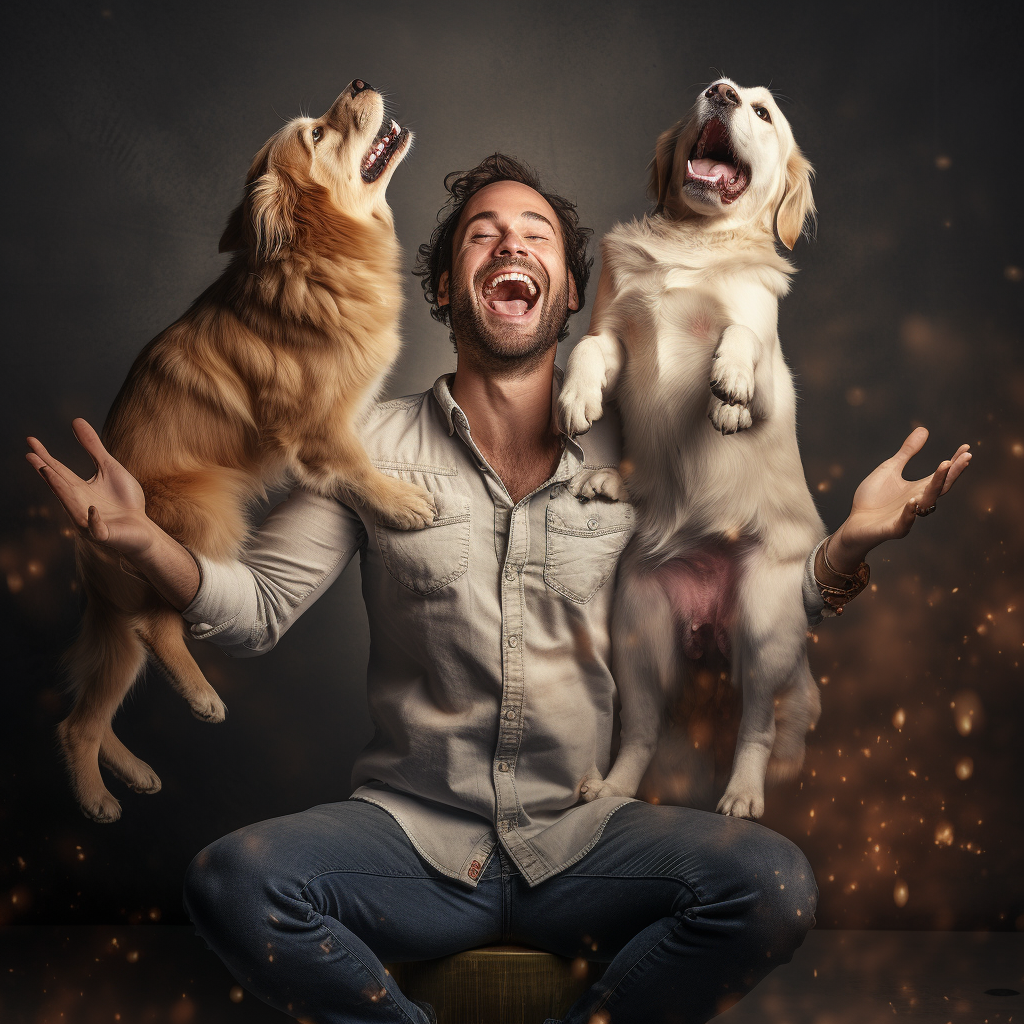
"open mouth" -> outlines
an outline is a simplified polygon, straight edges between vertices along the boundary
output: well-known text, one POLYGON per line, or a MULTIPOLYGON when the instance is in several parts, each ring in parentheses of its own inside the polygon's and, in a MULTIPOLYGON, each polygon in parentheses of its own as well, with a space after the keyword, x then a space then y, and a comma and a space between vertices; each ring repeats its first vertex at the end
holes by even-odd
POLYGON ((509 316, 523 316, 533 308, 540 296, 540 290, 535 279, 528 273, 515 269, 502 269, 488 277, 484 283, 482 293, 485 304, 494 311, 509 316))
POLYGON ((686 182, 693 181, 704 188, 717 191, 723 204, 733 203, 746 189, 750 180, 750 169, 740 162, 731 145, 729 132, 725 124, 714 116, 704 126, 687 162, 686 182))
POLYGON ((381 129, 363 160, 361 166, 361 176, 365 182, 371 183, 378 179, 409 134, 408 130, 402 128, 391 118, 389 128, 382 124, 381 129))

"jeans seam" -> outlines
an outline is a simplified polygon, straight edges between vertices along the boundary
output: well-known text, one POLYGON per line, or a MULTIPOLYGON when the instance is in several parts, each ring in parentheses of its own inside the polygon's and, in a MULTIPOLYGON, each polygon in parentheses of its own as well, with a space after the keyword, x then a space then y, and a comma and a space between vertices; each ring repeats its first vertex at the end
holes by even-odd
POLYGON ((578 873, 569 877, 579 879, 587 879, 621 881, 653 881, 670 882, 685 886, 691 893, 696 901, 702 905, 708 901, 701 894, 696 887, 684 878, 672 875, 648 874, 639 875, 613 874, 586 874, 578 873))
POLYGON ((677 918, 676 923, 640 957, 631 966, 613 987, 607 990, 594 1008, 595 1012, 603 1009, 612 997, 646 959, 685 923, 677 918))
MULTIPOLYGON (((324 921, 323 915, 317 912, 310 903, 310 908, 316 916, 318 922, 317 926, 324 929, 333 940, 367 972, 374 981, 378 980, 372 968, 362 960, 360 956, 338 937, 324 921)), ((418 1024, 397 1001, 387 992, 386 984, 380 983, 388 997, 395 1006, 411 1024, 418 1024)))

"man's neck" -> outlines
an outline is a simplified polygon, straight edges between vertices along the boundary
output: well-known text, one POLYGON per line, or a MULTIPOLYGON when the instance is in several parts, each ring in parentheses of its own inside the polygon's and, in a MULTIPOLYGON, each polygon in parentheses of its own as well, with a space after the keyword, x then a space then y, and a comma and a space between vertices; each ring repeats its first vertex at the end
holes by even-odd
POLYGON ((498 375, 477 365, 471 357, 460 355, 455 376, 450 389, 453 398, 467 417, 474 442, 502 481, 514 503, 531 493, 553 474, 560 456, 561 442, 552 416, 552 385, 555 351, 553 347, 542 359, 524 372, 516 374, 498 375))

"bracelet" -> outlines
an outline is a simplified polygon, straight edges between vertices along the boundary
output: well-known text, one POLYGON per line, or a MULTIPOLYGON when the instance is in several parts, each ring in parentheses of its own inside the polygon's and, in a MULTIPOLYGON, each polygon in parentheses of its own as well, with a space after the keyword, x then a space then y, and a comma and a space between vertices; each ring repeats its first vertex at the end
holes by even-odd
POLYGON ((870 578, 870 568, 866 562, 861 562, 854 574, 841 573, 829 563, 827 555, 828 537, 819 548, 814 562, 814 576, 824 602, 837 616, 842 614, 844 606, 866 587, 870 578))

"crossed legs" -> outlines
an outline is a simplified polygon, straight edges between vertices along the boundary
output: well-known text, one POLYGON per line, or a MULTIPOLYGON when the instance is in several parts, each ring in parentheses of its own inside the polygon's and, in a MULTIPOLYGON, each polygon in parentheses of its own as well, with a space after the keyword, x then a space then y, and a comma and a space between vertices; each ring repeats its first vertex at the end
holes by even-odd
POLYGON ((789 960, 813 922, 816 891, 809 864, 793 844, 756 823, 690 809, 630 803, 612 815, 598 844, 574 866, 531 889, 505 856, 492 855, 475 891, 438 873, 420 859, 399 826, 380 808, 358 801, 345 801, 249 826, 219 840, 197 855, 186 876, 185 905, 197 929, 245 988, 294 1017, 320 1024, 429 1024, 427 1010, 405 998, 381 962, 429 959, 484 945, 512 942, 609 963, 603 977, 570 1009, 563 1024, 589 1024, 593 1017, 616 1024, 705 1021, 748 991, 774 967, 789 960))

